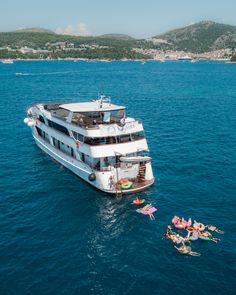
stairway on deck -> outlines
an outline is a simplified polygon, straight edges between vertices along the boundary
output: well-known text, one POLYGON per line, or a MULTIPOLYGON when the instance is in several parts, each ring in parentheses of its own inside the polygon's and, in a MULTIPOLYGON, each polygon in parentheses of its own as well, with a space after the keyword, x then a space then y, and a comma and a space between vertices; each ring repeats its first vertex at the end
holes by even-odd
POLYGON ((146 165, 144 164, 140 164, 139 171, 137 176, 138 182, 145 182, 146 167, 146 165))

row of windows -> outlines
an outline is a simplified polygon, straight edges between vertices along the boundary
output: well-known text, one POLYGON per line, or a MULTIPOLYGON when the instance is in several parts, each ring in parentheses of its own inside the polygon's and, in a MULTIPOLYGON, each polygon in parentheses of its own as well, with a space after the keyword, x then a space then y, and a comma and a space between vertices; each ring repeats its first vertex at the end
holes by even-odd
MULTIPOLYGON (((109 144, 124 143, 133 141, 144 138, 144 134, 143 132, 139 132, 128 134, 117 136, 103 137, 97 138, 87 137, 80 134, 74 131, 72 131, 73 137, 77 140, 81 142, 83 142, 90 145, 98 145, 109 144)), ((68 136, 70 136, 69 132, 67 128, 63 126, 48 119, 47 119, 49 127, 53 128, 63 133, 68 136)), ((46 123, 44 119, 40 114, 39 119, 42 123, 46 123)))
POLYGON ((53 137, 52 136, 53 144, 54 146, 65 153, 73 157, 75 157, 74 150, 73 148, 68 145, 67 145, 53 137))
POLYGON ((94 138, 83 136, 73 131, 73 135, 75 139, 90 145, 98 145, 109 144, 124 143, 133 141, 138 140, 144 138, 144 134, 143 132, 139 132, 128 134, 117 136, 106 137, 94 138))
MULTIPOLYGON (((48 124, 48 126, 57 130, 69 136, 70 136, 69 133, 68 129, 65 127, 52 121, 48 119, 47 118, 48 124)), ((45 124, 45 120, 42 115, 39 115, 38 118, 39 121, 45 124)))
MULTIPOLYGON (((75 157, 74 150, 73 148, 68 145, 67 145, 53 137, 52 136, 53 145, 60 150, 69 155, 73 157, 75 157)), ((36 128, 38 135, 42 137, 45 140, 50 143, 50 139, 49 135, 40 128, 37 125, 36 128)))

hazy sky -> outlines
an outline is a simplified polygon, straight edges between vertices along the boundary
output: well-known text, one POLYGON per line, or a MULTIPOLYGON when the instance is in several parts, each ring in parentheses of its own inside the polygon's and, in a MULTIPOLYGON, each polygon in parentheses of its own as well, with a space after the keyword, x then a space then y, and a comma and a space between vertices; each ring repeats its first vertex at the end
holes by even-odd
POLYGON ((148 37, 179 27, 187 25, 203 20, 212 20, 218 22, 236 25, 236 0, 146 0, 43 0, 0 0, 0 31, 11 31, 17 28, 32 27, 41 27, 50 29, 62 33, 82 35, 96 35, 108 33, 122 33, 131 35, 135 37, 148 37))

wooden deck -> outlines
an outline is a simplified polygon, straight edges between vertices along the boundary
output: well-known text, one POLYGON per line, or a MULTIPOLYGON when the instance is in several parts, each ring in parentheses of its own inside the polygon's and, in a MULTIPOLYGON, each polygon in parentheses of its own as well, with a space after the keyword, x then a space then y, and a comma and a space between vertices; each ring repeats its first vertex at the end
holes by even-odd
POLYGON ((131 188, 129 189, 122 189, 120 184, 118 183, 115 184, 115 188, 117 192, 118 193, 125 194, 138 192, 143 190, 154 183, 154 179, 152 180, 146 180, 141 182, 136 179, 130 179, 130 182, 131 180, 133 184, 131 188))

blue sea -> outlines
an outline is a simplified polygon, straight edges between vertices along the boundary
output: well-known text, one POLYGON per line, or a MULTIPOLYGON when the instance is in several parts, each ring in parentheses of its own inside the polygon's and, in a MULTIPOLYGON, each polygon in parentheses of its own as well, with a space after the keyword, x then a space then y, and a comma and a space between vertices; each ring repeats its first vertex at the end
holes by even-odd
POLYGON ((208 294, 233 294, 236 287, 236 224, 235 219, 236 197, 236 65, 219 62, 164 62, 150 61, 143 64, 134 61, 122 62, 17 61, 13 64, 0 64, 0 117, 1 121, 0 152, 0 295, 53 294, 101 294, 106 295, 179 294, 183 295, 208 294), (130 203, 135 196, 112 197, 93 188, 56 162, 36 147, 29 129, 23 122, 27 105, 36 101, 86 100, 96 98, 99 93, 111 95, 113 103, 128 106, 129 115, 142 120, 150 149, 156 181, 150 190, 137 194, 158 208, 153 221, 135 211, 136 207, 130 203), (166 227, 174 215, 197 220, 206 224, 212 224, 225 231, 224 235, 212 234, 222 240, 218 243, 199 240, 191 243, 192 250, 202 254, 198 257, 180 255, 170 241, 163 238, 166 227))

